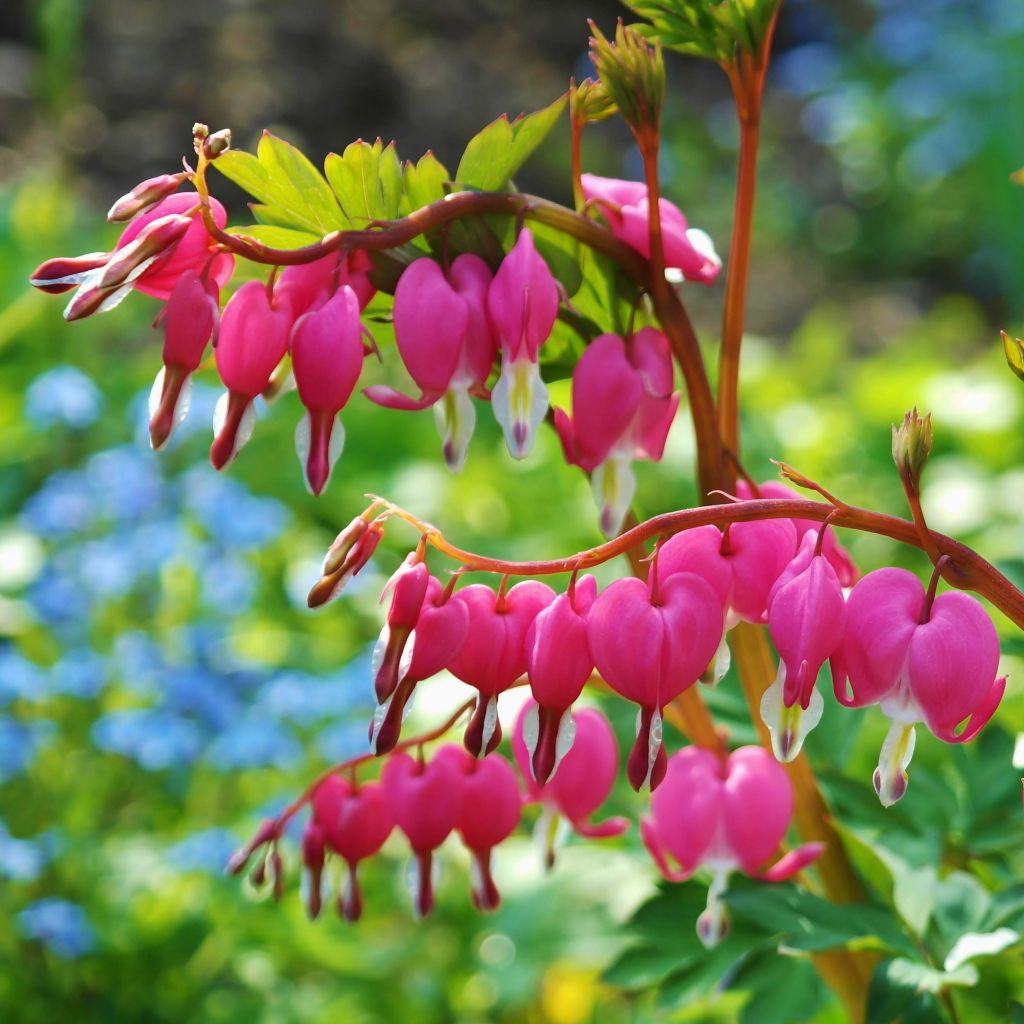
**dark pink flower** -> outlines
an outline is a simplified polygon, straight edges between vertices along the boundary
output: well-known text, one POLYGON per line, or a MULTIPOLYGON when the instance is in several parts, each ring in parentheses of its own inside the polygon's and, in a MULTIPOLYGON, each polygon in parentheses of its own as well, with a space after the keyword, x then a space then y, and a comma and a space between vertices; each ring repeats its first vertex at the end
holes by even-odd
POLYGON ((736 870, 767 881, 783 881, 804 868, 823 852, 822 844, 812 842, 789 853, 767 870, 762 866, 774 856, 789 827, 793 808, 792 788, 786 773, 765 749, 749 745, 732 752, 724 762, 712 752, 696 747, 686 747, 671 757, 663 783, 652 796, 651 817, 641 820, 641 835, 660 872, 670 881, 684 881, 702 866, 712 874, 707 906, 697 922, 697 932, 704 945, 711 947, 723 937, 729 924, 721 900, 730 873, 736 870), (679 869, 671 868, 670 857, 678 863, 679 869))

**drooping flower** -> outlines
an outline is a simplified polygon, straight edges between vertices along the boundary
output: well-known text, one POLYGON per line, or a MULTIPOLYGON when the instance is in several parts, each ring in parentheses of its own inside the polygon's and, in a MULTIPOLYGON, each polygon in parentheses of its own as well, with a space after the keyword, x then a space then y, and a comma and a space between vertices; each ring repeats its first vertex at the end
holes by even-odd
MULTIPOLYGON (((613 234, 648 258, 650 254, 649 217, 650 211, 647 186, 643 183, 602 177, 584 172, 581 182, 585 198, 599 206, 606 218, 613 234)), ((711 239, 703 230, 689 227, 685 217, 676 205, 663 197, 658 200, 666 270, 675 269, 687 280, 710 284, 717 278, 722 266, 711 239)))
POLYGON ((337 536, 325 555, 320 578, 311 588, 307 600, 309 607, 314 608, 326 604, 339 596, 349 581, 367 564, 384 534, 383 525, 377 521, 369 521, 362 516, 356 516, 337 536))
MULTIPOLYGON (((338 896, 338 911, 350 922, 357 920, 362 912, 362 898, 357 875, 358 863, 378 852, 394 828, 395 820, 389 806, 389 795, 381 784, 373 782, 354 784, 337 775, 332 775, 319 784, 311 799, 312 819, 320 835, 310 837, 311 875, 316 864, 316 848, 318 839, 345 861, 348 870, 345 888, 338 896)), ((318 875, 315 905, 319 904, 319 879, 318 875)))
POLYGON ((774 753, 780 761, 789 761, 796 757, 808 732, 820 721, 824 706, 823 700, 815 685, 820 668, 839 648, 844 635, 846 606, 839 577, 819 545, 820 531, 805 533, 797 554, 778 579, 769 597, 768 616, 769 630, 780 656, 778 676, 761 697, 760 713, 771 734, 774 753))
POLYGON ((156 378, 149 397, 150 424, 149 430, 152 447, 157 450, 164 445, 173 431, 186 417, 189 406, 192 375, 201 364, 207 345, 216 332, 219 318, 219 292, 209 279, 204 280, 197 271, 190 269, 182 272, 161 315, 165 338, 162 355, 163 365, 156 378))
POLYGON ((405 270, 396 289, 393 314, 396 342, 404 364, 421 393, 417 399, 379 384, 366 389, 367 396, 380 405, 396 409, 419 410, 433 405, 447 465, 457 473, 464 464, 468 445, 475 427, 476 413, 469 393, 474 389, 483 389, 497 353, 497 342, 487 316, 486 302, 493 275, 480 257, 467 253, 456 258, 447 272, 431 259, 418 259, 405 270))
POLYGON ((587 615, 596 597, 596 581, 593 576, 587 575, 571 583, 568 592, 559 595, 537 615, 528 632, 526 644, 530 687, 536 704, 530 703, 524 722, 524 738, 530 754, 530 770, 534 779, 542 785, 549 779, 572 746, 574 733, 573 720, 569 710, 594 670, 587 632, 587 615))
POLYGON ((660 872, 668 881, 684 881, 702 866, 712 875, 706 909, 697 920, 697 934, 705 946, 714 946, 724 935, 729 925, 721 899, 730 873, 736 870, 770 882, 784 881, 804 868, 823 852, 823 844, 811 843, 791 851, 766 870, 763 865, 774 856, 789 827, 793 808, 792 787, 784 770, 765 749, 751 745, 734 751, 724 761, 712 752, 691 745, 670 758, 664 782, 652 796, 650 817, 641 819, 641 835, 660 872), (671 867, 670 857, 678 863, 679 869, 671 867))
POLYGON ((486 585, 475 584, 458 591, 454 598, 464 604, 468 612, 468 632, 464 643, 449 667, 450 673, 480 691, 478 704, 465 733, 466 749, 478 756, 494 749, 501 740, 501 729, 497 713, 497 697, 527 671, 528 659, 526 640, 530 626, 539 613, 555 599, 554 591, 548 585, 528 579, 517 584, 505 592, 497 593, 486 585))
POLYGON ((963 743, 975 737, 995 712, 1005 689, 1006 677, 996 678, 999 658, 998 636, 990 618, 977 599, 956 590, 935 596, 936 577, 928 593, 914 574, 900 568, 883 568, 867 574, 854 587, 848 600, 845 640, 831 662, 836 696, 844 706, 857 707, 877 703, 892 722, 872 781, 882 803, 888 806, 900 799, 906 791, 908 766, 915 746, 915 723, 923 721, 937 738, 949 743, 963 743))
MULTIPOLYGON (((392 656, 389 663, 397 665, 398 682, 376 710, 371 728, 371 749, 379 755, 390 751, 397 743, 406 709, 417 684, 448 667, 461 648, 469 629, 469 613, 466 606, 458 600, 434 577, 430 576, 413 626, 401 656, 392 656)), ((410 580, 408 587, 412 589, 416 580, 410 580)), ((389 660, 385 654, 381 667, 389 660)))
POLYGON ((327 302, 300 317, 292 328, 290 338, 292 367, 299 396, 307 411, 296 428, 295 443, 307 487, 313 495, 319 495, 329 482, 333 467, 342 451, 345 435, 338 414, 348 401, 359 377, 364 357, 359 301, 351 286, 342 285, 327 302))
POLYGON ((250 437, 255 423, 254 400, 267 386, 276 368, 286 354, 291 321, 288 309, 272 307, 266 286, 261 281, 250 281, 243 285, 228 302, 223 312, 215 355, 218 371, 228 391, 218 401, 214 415, 214 440, 210 452, 211 461, 216 469, 224 469, 250 437))
POLYGON ((588 345, 573 371, 571 419, 561 408, 555 411, 555 423, 567 460, 591 474, 593 491, 600 511, 601 528, 608 537, 618 533, 635 491, 635 479, 631 466, 633 459, 660 460, 680 397, 672 392, 673 370, 669 343, 660 331, 646 326, 627 342, 614 333, 600 336, 588 345))
POLYGON ((618 770, 618 750, 614 734, 604 715, 595 709, 583 708, 573 714, 574 742, 559 764, 558 771, 541 786, 535 781, 532 768, 532 759, 525 737, 528 721, 537 706, 531 701, 524 706, 517 720, 512 739, 513 752, 523 778, 530 801, 541 803, 544 809, 534 833, 543 853, 546 866, 550 869, 554 863, 556 849, 572 830, 586 838, 609 838, 622 834, 629 826, 628 819, 617 817, 594 824, 589 819, 611 792, 618 770))
POLYGON ((365 252, 357 251, 352 253, 331 253, 311 262, 286 267, 277 278, 274 287, 274 304, 289 308, 294 319, 323 307, 343 285, 350 287, 357 297, 360 311, 366 306, 376 291, 368 276, 371 265, 365 252))
MULTIPOLYGON (((845 588, 852 587, 860 572, 849 554, 839 541, 832 525, 825 528, 822 552, 834 569, 841 584, 845 588)), ((743 500, 750 500, 756 498, 789 500, 802 498, 799 493, 776 480, 768 481, 757 484, 757 494, 746 480, 740 479, 736 485, 736 495, 743 500)), ((814 520, 797 518, 791 520, 796 530, 798 543, 808 531, 813 530, 816 534, 821 528, 821 523, 814 520)))
POLYGON ((548 393, 538 366, 539 349, 551 334, 558 313, 559 299, 558 286, 543 258, 537 253, 531 231, 525 227, 503 261, 488 290, 487 303, 489 318, 501 346, 501 371, 492 393, 492 404, 495 416, 503 430, 507 446, 513 457, 521 460, 530 452, 536 430, 548 409, 548 393))
POLYGON ((405 753, 390 755, 384 766, 381 779, 395 822, 410 842, 414 856, 410 875, 414 897, 414 908, 418 917, 425 917, 433 908, 433 852, 447 837, 459 822, 463 796, 463 776, 451 757, 434 758, 425 763, 405 753))
POLYGON ((507 760, 498 753, 492 753, 480 759, 474 758, 463 748, 448 743, 438 750, 433 758, 449 758, 461 774, 462 799, 457 829, 464 844, 472 855, 471 889, 474 905, 480 911, 495 911, 500 903, 500 896, 492 875, 492 855, 494 848, 512 834, 520 820, 522 800, 515 772, 507 760))
POLYGON ((677 573, 659 583, 656 563, 647 583, 633 577, 616 580, 598 597, 590 611, 588 626, 589 645, 599 673, 616 692, 639 705, 637 738, 627 764, 627 775, 634 789, 655 788, 663 778, 667 760, 662 741, 663 708, 697 680, 715 654, 723 634, 723 615, 721 601, 707 581, 692 573, 677 573))

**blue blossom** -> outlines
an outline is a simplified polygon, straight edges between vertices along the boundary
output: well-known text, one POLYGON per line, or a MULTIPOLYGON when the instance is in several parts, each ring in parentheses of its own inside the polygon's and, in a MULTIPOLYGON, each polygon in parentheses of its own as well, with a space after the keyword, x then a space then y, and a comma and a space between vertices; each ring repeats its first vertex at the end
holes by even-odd
POLYGON ((21 521, 25 528, 44 537, 62 539, 91 529, 97 520, 94 496, 80 471, 62 470, 51 475, 43 486, 24 503, 21 513, 21 521))
POLYGON ((39 748, 53 735, 53 723, 44 719, 37 719, 27 723, 6 716, 0 718, 0 780, 19 774, 31 763, 39 748))
POLYGON ((101 749, 131 757, 143 768, 150 771, 159 771, 189 762, 197 756, 201 748, 201 737, 198 727, 194 722, 164 710, 151 708, 136 708, 116 711, 106 714, 94 724, 91 732, 94 743, 101 749))
POLYGON ((67 652, 49 671, 49 691, 86 699, 96 697, 105 684, 107 677, 107 669, 105 659, 97 652, 84 648, 76 648, 67 652))
POLYGON ((159 693, 160 686, 167 663, 162 650, 153 640, 140 630, 126 630, 116 637, 111 657, 113 672, 128 688, 141 695, 153 695, 159 693))
POLYGON ((238 839, 228 830, 220 828, 211 828, 194 833, 169 847, 166 852, 166 860, 172 866, 182 871, 204 871, 221 875, 229 858, 239 845, 238 839))
POLYGON ((129 522, 137 520, 160 509, 165 499, 165 486, 160 474, 159 462, 150 454, 140 452, 128 445, 99 452, 89 459, 84 470, 92 492, 92 499, 104 513, 104 517, 116 522, 129 522))
POLYGON ((167 671, 164 686, 164 696, 168 708, 197 716, 213 729, 218 731, 228 728, 242 714, 242 707, 237 697, 224 685, 222 680, 200 666, 189 665, 179 669, 171 668, 167 671))
POLYGON ((323 730, 317 738, 317 747, 323 758, 334 763, 367 753, 369 749, 368 730, 369 720, 362 722, 340 722, 323 730))
POLYGON ((204 560, 200 568, 201 589, 203 601, 221 614, 236 615, 242 613, 251 606, 257 587, 257 579, 254 570, 244 561, 236 556, 225 555, 204 560))
POLYGON ((7 704, 16 699, 38 700, 46 696, 48 689, 44 671, 13 648, 0 649, 0 705, 7 704))
POLYGON ((93 423, 101 412, 103 403, 101 394, 91 379, 81 371, 71 366, 58 366, 35 378, 26 391, 24 414, 26 418, 34 427, 41 429, 60 424, 76 429, 81 429, 93 423))
POLYGON ((19 839, 11 836, 4 825, 0 822, 0 876, 17 881, 32 881, 37 878, 49 859, 48 842, 29 839, 19 839))
POLYGON ((79 905, 62 899, 50 897, 35 901, 18 914, 17 920, 21 933, 28 938, 41 941, 57 955, 67 958, 76 958, 91 951, 95 944, 95 934, 84 911, 79 905))
POLYGON ((302 753, 301 747, 293 734, 278 722, 253 716, 239 721, 229 730, 216 737, 210 746, 207 755, 211 764, 220 771, 271 766, 285 769, 297 762, 302 753))
POLYGON ((130 547, 117 535, 111 535, 83 543, 76 554, 80 575, 85 586, 99 598, 119 598, 130 592, 138 580, 140 568, 130 547))
POLYGON ((201 559, 201 547, 178 517, 170 515, 165 517, 140 523, 123 538, 140 573, 153 574, 159 572, 169 561, 178 561, 188 564, 199 564, 201 559))
POLYGON ((26 596, 37 617, 44 623, 63 632, 83 633, 87 624, 91 603, 90 598, 80 582, 58 566, 51 566, 31 586, 26 596))
POLYGON ((254 496, 238 481, 218 475, 209 467, 197 466, 187 472, 182 478, 184 506, 196 517, 213 540, 227 547, 254 548, 269 544, 279 537, 287 524, 288 515, 284 506, 276 500, 254 496))

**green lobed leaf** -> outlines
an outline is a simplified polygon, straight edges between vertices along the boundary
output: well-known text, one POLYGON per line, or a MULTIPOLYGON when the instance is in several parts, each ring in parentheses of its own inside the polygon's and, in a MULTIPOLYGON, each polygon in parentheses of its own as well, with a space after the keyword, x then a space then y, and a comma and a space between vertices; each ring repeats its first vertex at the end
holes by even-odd
POLYGON ((456 170, 455 180, 461 185, 487 191, 501 190, 551 131, 566 105, 567 96, 563 95, 546 107, 529 115, 522 115, 511 123, 505 114, 489 124, 469 141, 456 170))
POLYGON ((452 179, 446 167, 428 150, 417 163, 405 162, 403 170, 404 192, 403 212, 409 213, 443 198, 446 193, 445 184, 452 179))
POLYGON ((287 249, 296 249, 318 242, 321 237, 317 234, 303 230, 269 224, 256 224, 232 227, 228 229, 228 234, 239 235, 249 237, 274 248, 287 249))
POLYGON ((347 146, 342 154, 330 153, 325 160, 325 172, 330 186, 350 224, 356 228, 365 228, 372 220, 387 220, 399 217, 403 190, 403 173, 393 141, 385 147, 379 137, 373 144, 358 140, 347 146))

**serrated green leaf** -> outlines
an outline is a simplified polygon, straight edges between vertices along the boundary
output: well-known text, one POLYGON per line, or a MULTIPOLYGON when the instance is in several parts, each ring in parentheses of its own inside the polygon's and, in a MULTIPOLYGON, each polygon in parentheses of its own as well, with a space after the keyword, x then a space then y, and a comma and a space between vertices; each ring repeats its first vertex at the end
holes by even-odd
POLYGON ((346 217, 353 227, 364 228, 372 221, 394 219, 399 215, 403 186, 402 171, 393 142, 386 147, 378 138, 373 144, 358 140, 350 144, 341 155, 330 153, 325 160, 325 172, 330 186, 346 217))
POLYGON ((228 234, 247 236, 274 248, 287 249, 301 248, 316 243, 321 239, 319 235, 308 231, 267 224, 257 224, 253 225, 235 226, 228 229, 228 234))
POLYGON ((417 163, 406 162, 403 171, 405 197, 404 202, 405 213, 428 205, 444 197, 445 193, 445 183, 452 179, 447 169, 434 155, 431 151, 427 151, 417 163))
POLYGON ((257 224, 288 228, 309 233, 305 227, 285 211, 280 208, 263 204, 251 203, 249 208, 257 224))
POLYGON ((1002 338, 1005 358, 1009 367, 1018 378, 1024 380, 1024 340, 1013 338, 1003 331, 1002 338))
POLYGON ((257 147, 257 157, 282 197, 270 205, 282 206, 290 214, 300 219, 303 225, 323 235, 346 226, 335 198, 323 176, 302 152, 292 145, 268 132, 264 132, 257 147))
POLYGON ((565 108, 567 97, 563 95, 546 107, 531 114, 521 116, 511 123, 504 114, 489 124, 469 141, 456 170, 455 180, 465 186, 488 191, 495 191, 503 188, 549 133, 565 108))

